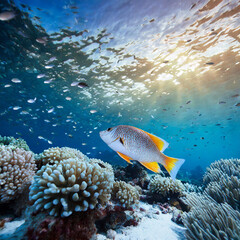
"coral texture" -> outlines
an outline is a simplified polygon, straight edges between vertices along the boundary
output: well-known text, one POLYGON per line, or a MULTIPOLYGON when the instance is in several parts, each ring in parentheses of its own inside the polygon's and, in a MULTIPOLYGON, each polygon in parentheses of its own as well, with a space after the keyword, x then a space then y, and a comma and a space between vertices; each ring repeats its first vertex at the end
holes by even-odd
POLYGON ((187 239, 192 240, 206 240, 229 239, 239 239, 240 233, 240 213, 232 208, 228 203, 219 204, 217 203, 207 195, 199 195, 192 193, 187 196, 186 202, 191 208, 190 212, 183 214, 183 223, 187 229, 186 234, 187 239))
POLYGON ((140 197, 137 189, 129 184, 123 181, 118 181, 113 184, 112 199, 117 201, 121 203, 124 206, 128 207, 134 204, 138 204, 140 197))
POLYGON ((24 140, 20 138, 16 139, 13 137, 5 137, 7 136, 1 137, 0 135, 0 145, 12 146, 16 148, 21 148, 27 151, 30 151, 30 149, 25 140, 24 140))
POLYGON ((237 178, 240 179, 240 159, 235 159, 231 158, 233 159, 222 159, 211 164, 209 168, 207 168, 207 170, 203 178, 204 183, 207 184, 210 182, 217 181, 219 181, 221 177, 228 176, 230 177, 233 176, 239 177, 237 178))
POLYGON ((204 181, 207 185, 205 191, 205 193, 211 196, 215 200, 219 203, 223 203, 226 202, 231 205, 235 209, 240 210, 240 159, 234 159, 224 160, 222 159, 211 164, 206 173, 204 177, 204 181))
POLYGON ((67 240, 89 240, 96 233, 95 218, 95 213, 92 211, 88 211, 87 215, 84 213, 73 214, 67 218, 55 217, 47 216, 49 217, 44 217, 44 215, 39 214, 30 221, 31 224, 28 227, 27 232, 24 237, 28 239, 49 240, 58 240, 62 239, 67 240))
POLYGON ((32 152, 22 149, 9 146, 0 146, 0 203, 4 203, 8 202, 12 200, 22 193, 25 188, 30 184, 34 176, 36 167, 32 152))
POLYGON ((66 217, 70 215, 75 211, 77 212, 84 211, 95 208, 98 203, 103 204, 103 205, 110 199, 112 187, 114 179, 113 173, 110 171, 106 171, 106 168, 101 166, 97 163, 81 160, 77 158, 72 158, 58 162, 53 165, 48 165, 44 166, 37 172, 33 183, 30 188, 30 200, 33 200, 36 210, 41 209, 45 209, 49 211, 50 215, 66 217))
POLYGON ((86 156, 82 153, 79 150, 67 147, 60 147, 62 148, 56 147, 52 147, 54 148, 50 148, 43 151, 43 153, 39 154, 38 161, 40 161, 42 166, 43 165, 49 164, 52 165, 66 159, 73 158, 86 159, 86 156))
POLYGON ((184 187, 180 180, 175 180, 174 182, 171 178, 167 177, 163 177, 159 175, 157 175, 151 179, 149 185, 149 189, 151 193, 156 194, 162 195, 164 197, 170 197, 174 195, 181 195, 185 188, 184 187))

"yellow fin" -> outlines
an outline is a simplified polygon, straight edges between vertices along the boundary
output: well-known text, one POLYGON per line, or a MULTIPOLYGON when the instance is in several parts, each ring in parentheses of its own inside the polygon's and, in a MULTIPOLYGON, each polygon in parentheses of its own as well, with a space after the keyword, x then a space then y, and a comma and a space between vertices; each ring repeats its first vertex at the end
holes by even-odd
POLYGON ((184 159, 173 158, 171 157, 165 156, 164 164, 163 164, 166 169, 174 181, 176 178, 176 176, 181 166, 185 161, 184 159))
POLYGON ((168 147, 169 143, 168 143, 164 140, 156 136, 145 131, 138 128, 137 129, 142 131, 143 132, 147 134, 157 147, 158 148, 160 152, 162 152, 168 147))
POLYGON ((149 162, 151 163, 147 162, 140 162, 143 166, 152 171, 156 173, 159 173, 160 172, 160 168, 157 162, 149 162))
POLYGON ((117 152, 119 156, 125 160, 129 163, 131 164, 133 164, 129 161, 133 159, 119 152, 117 152))

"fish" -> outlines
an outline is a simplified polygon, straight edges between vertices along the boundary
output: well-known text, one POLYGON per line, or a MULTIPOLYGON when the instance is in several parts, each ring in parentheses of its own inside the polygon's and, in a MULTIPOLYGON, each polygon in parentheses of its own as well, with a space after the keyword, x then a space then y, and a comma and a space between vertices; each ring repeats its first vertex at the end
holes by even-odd
POLYGON ((3 21, 7 21, 12 19, 16 17, 16 16, 15 12, 11 11, 7 11, 0 13, 0 20, 3 21))
POLYGON ((156 136, 138 128, 132 126, 124 125, 118 125, 120 126, 111 127, 99 133, 102 140, 112 149, 117 152, 119 156, 131 164, 131 160, 137 161, 145 167, 150 170, 156 173, 160 173, 160 168, 158 163, 162 164, 168 172, 172 179, 175 180, 178 172, 180 168, 185 161, 184 159, 174 158, 167 156, 163 154, 164 150, 168 147, 169 143, 162 139, 156 136))
POLYGON ((22 83, 20 82, 22 81, 17 78, 13 78, 11 81, 15 83, 22 83))

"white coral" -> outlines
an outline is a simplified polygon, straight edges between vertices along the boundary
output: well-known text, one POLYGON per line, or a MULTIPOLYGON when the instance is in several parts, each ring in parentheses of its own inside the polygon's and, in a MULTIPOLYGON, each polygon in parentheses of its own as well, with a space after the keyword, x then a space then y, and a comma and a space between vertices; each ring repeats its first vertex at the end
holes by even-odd
POLYGON ((183 184, 178 180, 173 181, 173 179, 168 177, 163 177, 159 175, 156 175, 155 177, 151 179, 149 185, 149 189, 151 193, 155 193, 160 194, 165 197, 169 195, 170 194, 181 194, 184 190, 185 189, 183 184))
POLYGON ((42 167, 37 173, 35 177, 34 182, 30 188, 30 199, 34 201, 34 205, 36 209, 45 209, 49 211, 51 215, 57 216, 61 214, 62 217, 66 217, 70 215, 74 212, 85 211, 89 209, 94 209, 98 203, 104 205, 110 198, 110 192, 111 192, 114 179, 113 173, 93 162, 80 160, 77 158, 72 158, 58 162, 53 165, 47 165, 42 167))
POLYGON ((127 183, 123 181, 116 181, 113 185, 112 199, 115 200, 119 201, 122 205, 128 207, 134 204, 138 204, 139 202, 139 198, 140 198, 138 190, 134 187, 127 183))
POLYGON ((86 157, 85 155, 78 150, 73 148, 65 147, 60 147, 62 148, 57 147, 53 147, 45 150, 39 156, 39 160, 40 160, 42 165, 58 163, 58 162, 66 159, 73 158, 85 159, 86 157))
POLYGON ((29 151, 24 151, 26 150, 13 147, 9 146, 0 146, 0 202, 3 203, 7 202, 13 199, 24 190, 27 185, 31 183, 32 180, 35 173, 36 166, 34 160, 33 153, 29 151))

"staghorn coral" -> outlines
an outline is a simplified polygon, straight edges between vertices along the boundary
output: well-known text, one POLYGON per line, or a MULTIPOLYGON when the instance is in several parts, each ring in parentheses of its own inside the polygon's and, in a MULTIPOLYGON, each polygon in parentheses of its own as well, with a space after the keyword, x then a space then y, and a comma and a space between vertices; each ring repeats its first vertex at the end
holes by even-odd
POLYGON ((20 194, 23 192, 23 191, 31 182, 35 173, 36 166, 34 160, 32 152, 10 146, 0 146, 0 203, 5 203, 16 198, 20 194))
POLYGON ((210 183, 208 182, 219 181, 220 178, 230 176, 228 177, 234 176, 238 177, 239 180, 240 178, 240 159, 235 159, 231 158, 233 159, 222 159, 218 161, 213 162, 207 170, 203 178, 203 182, 206 184, 210 183))
POLYGON ((171 178, 167 177, 162 177, 159 175, 157 175, 150 180, 149 187, 150 193, 162 195, 164 197, 170 197, 174 195, 178 196, 181 195, 184 190, 184 186, 179 179, 174 181, 171 178))
POLYGON ((84 161, 77 158, 72 158, 58 162, 53 165, 48 165, 44 166, 37 172, 33 183, 30 188, 30 200, 33 200, 36 210, 43 208, 49 211, 50 215, 66 217, 75 212, 85 211, 89 209, 94 209, 98 203, 103 204, 104 205, 110 198, 110 192, 111 192, 114 179, 113 173, 111 171, 107 171, 96 163, 88 161, 84 161))
POLYGON ((186 234, 187 239, 192 240, 210 240, 227 239, 238 240, 240 235, 240 213, 232 208, 229 204, 225 203, 221 204, 216 203, 212 198, 207 195, 199 195, 195 193, 187 194, 185 201, 191 208, 190 212, 183 214, 183 223, 187 229, 186 234))
POLYGON ((121 203, 124 206, 128 207, 134 204, 138 204, 140 197, 137 189, 129 184, 123 181, 117 181, 113 183, 112 199, 117 201, 121 203))
POLYGON ((7 145, 17 148, 21 148, 27 151, 30 151, 30 149, 25 140, 24 140, 20 138, 16 139, 13 137, 5 137, 7 136, 1 137, 0 135, 0 145, 4 145, 9 146, 7 145))
POLYGON ((57 147, 53 147, 45 150, 37 157, 38 161, 38 165, 42 166, 43 165, 49 164, 52 165, 59 162, 60 161, 71 158, 87 159, 87 157, 82 153, 79 150, 67 147, 60 147, 62 148, 57 147))

